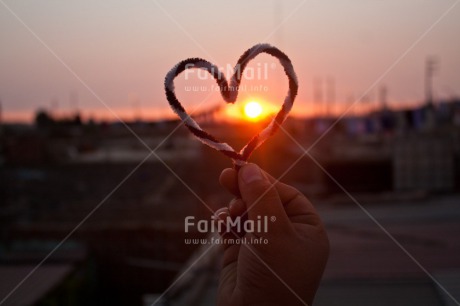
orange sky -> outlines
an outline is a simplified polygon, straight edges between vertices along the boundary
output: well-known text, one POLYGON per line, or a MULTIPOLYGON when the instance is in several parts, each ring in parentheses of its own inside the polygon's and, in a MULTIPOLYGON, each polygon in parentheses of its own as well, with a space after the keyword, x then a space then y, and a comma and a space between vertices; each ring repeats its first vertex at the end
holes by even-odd
MULTIPOLYGON (((4 2, 29 28, 33 34, 4 6, 0 5, 0 94, 4 120, 30 119, 37 108, 51 109, 60 115, 71 113, 77 108, 86 116, 115 119, 107 108, 128 119, 140 113, 142 118, 150 119, 172 114, 163 93, 163 80, 166 73, 176 62, 188 57, 203 57, 222 67, 233 66, 243 51, 256 43, 267 42, 279 47, 291 58, 299 78, 299 95, 293 110, 294 114, 301 115, 324 112, 324 104, 314 103, 315 95, 313 85, 318 78, 322 87, 322 101, 327 99, 326 81, 332 77, 335 82, 335 104, 333 111, 339 112, 369 89, 388 68, 393 67, 368 93, 369 108, 377 107, 378 89, 384 83, 388 89, 388 100, 394 107, 423 101, 424 63, 428 56, 434 56, 438 62, 434 79, 435 97, 442 99, 460 95, 460 40, 457 35, 460 24, 460 7, 455 7, 427 33, 423 35, 454 3, 447 0, 367 1, 337 0, 312 2, 299 0, 282 1, 235 1, 224 3, 207 0, 198 3, 160 0, 158 7, 151 1, 50 1, 10 1, 4 2)), ((281 105, 288 84, 276 60, 265 55, 257 58, 252 65, 269 65, 268 78, 260 80, 245 80, 242 84, 252 88, 242 90, 240 100, 258 99, 277 106, 281 105), (261 92, 254 90, 258 85, 268 89, 261 92)), ((187 109, 192 109, 201 103, 212 88, 213 82, 193 78, 178 80, 176 85, 179 97, 187 109), (207 86, 207 92, 186 92, 185 85, 207 86)), ((218 92, 213 92, 201 105, 206 106, 221 102, 218 92)))

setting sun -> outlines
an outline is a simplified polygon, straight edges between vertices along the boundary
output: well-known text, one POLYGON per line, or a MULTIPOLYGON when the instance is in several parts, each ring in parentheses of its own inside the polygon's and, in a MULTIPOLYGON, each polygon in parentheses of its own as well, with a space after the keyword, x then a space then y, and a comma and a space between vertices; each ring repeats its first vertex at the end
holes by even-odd
POLYGON ((250 101, 252 102, 247 103, 244 108, 244 112, 247 117, 251 119, 256 119, 260 117, 262 113, 262 109, 263 111, 261 104, 255 101, 250 101))

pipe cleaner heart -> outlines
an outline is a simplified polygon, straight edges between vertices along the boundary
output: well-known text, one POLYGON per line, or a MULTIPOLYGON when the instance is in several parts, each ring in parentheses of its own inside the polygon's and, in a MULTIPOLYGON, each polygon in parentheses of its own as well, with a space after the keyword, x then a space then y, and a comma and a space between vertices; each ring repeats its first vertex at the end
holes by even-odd
POLYGON ((298 89, 298 81, 292 64, 288 56, 278 49, 268 44, 258 44, 247 50, 239 59, 234 69, 234 73, 232 77, 229 85, 223 73, 213 64, 201 58, 191 58, 181 61, 168 72, 165 79, 165 90, 167 99, 174 112, 178 115, 190 132, 197 137, 200 141, 213 148, 221 152, 232 159, 236 169, 245 164, 252 153, 256 149, 278 130, 279 126, 284 122, 293 105, 298 89), (222 97, 228 103, 233 103, 237 100, 239 86, 243 72, 249 61, 255 58, 259 53, 266 53, 277 58, 284 69, 289 81, 289 89, 282 106, 278 113, 266 127, 252 138, 238 153, 228 144, 220 141, 202 129, 194 119, 188 115, 183 107, 175 95, 174 80, 180 73, 187 69, 196 68, 207 70, 212 75, 219 86, 222 97))

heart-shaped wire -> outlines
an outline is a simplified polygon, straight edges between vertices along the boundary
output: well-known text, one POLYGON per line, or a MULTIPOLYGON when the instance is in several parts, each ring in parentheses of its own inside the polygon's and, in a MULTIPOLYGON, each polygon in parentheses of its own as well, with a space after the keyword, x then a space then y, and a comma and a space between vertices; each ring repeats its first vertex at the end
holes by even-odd
POLYGON ((201 58, 191 58, 181 61, 168 72, 165 79, 165 90, 167 99, 174 112, 178 115, 185 125, 200 141, 213 148, 221 152, 232 159, 235 167, 237 169, 246 163, 252 152, 268 139, 272 135, 277 131, 279 127, 285 120, 293 105, 298 89, 298 81, 292 64, 288 56, 277 48, 267 44, 257 44, 245 52, 239 59, 234 69, 234 72, 229 85, 223 73, 215 65, 201 58), (238 153, 228 144, 220 141, 208 133, 204 131, 194 119, 188 115, 175 94, 174 79, 182 72, 187 69, 196 68, 203 69, 209 72, 214 78, 219 86, 221 94, 224 99, 227 103, 234 103, 238 96, 238 90, 243 72, 249 61, 253 59, 260 53, 266 53, 277 58, 284 69, 289 81, 289 89, 281 109, 268 125, 251 139, 238 153))

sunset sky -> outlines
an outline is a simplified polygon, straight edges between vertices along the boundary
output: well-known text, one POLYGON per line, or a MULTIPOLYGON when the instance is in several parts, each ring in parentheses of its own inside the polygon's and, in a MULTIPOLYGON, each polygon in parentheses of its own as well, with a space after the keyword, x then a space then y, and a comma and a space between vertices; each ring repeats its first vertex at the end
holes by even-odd
MULTIPOLYGON (((359 97, 399 59, 378 85, 369 91, 368 101, 377 101, 378 88, 384 83, 388 89, 388 99, 393 106, 412 105, 423 100, 424 64, 427 56, 433 56, 438 62, 434 79, 435 97, 441 99, 460 96, 460 5, 456 6, 435 25, 435 22, 456 2, 451 0, 403 0, 370 1, 360 0, 308 1, 299 0, 279 1, 254 0, 222 1, 168 1, 164 0, 126 1, 87 0, 79 1, 12 1, 0 0, 0 99, 5 120, 30 120, 37 108, 54 109, 60 115, 67 115, 77 108, 87 117, 116 119, 106 106, 123 118, 131 118, 137 115, 147 119, 171 115, 163 90, 164 78, 169 69, 179 61, 188 57, 202 57, 220 66, 234 65, 240 55, 248 48, 259 42, 266 42, 277 46, 291 58, 299 78, 299 95, 293 110, 299 115, 310 114, 319 110, 313 102, 313 85, 315 79, 321 79, 324 88, 327 79, 334 78, 336 90, 335 99, 338 110, 359 97), (432 28, 413 48, 409 49, 433 24, 432 28)), ((287 82, 277 61, 264 54, 251 63, 252 67, 268 65, 268 79, 247 81, 246 86, 266 87, 267 91, 257 92, 249 88, 241 93, 241 101, 256 99, 272 105, 280 105, 287 89, 287 82)), ((193 93, 185 91, 186 85, 203 85, 209 90, 214 83, 210 80, 200 80, 196 77, 186 80, 183 75, 176 83, 178 97, 191 109, 203 102, 202 107, 223 103, 218 92, 203 92, 193 93)))

